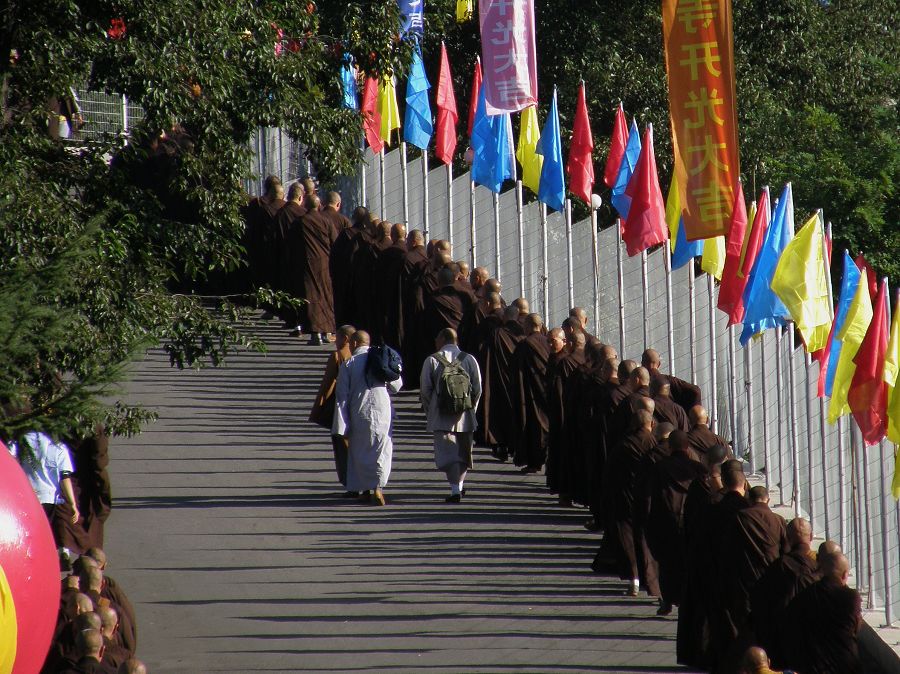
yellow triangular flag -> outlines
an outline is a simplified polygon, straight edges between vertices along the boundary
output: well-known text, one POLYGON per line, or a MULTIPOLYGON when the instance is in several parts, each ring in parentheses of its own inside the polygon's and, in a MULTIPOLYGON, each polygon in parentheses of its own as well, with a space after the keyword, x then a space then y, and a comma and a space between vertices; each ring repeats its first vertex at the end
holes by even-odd
POLYGON ((681 216, 681 210, 680 191, 677 179, 677 174, 673 171, 672 178, 667 196, 665 209, 666 215, 666 220, 669 231, 670 252, 674 254, 681 216))
POLYGON ((721 280, 724 269, 726 254, 726 243, 724 235, 712 238, 705 239, 704 242, 701 264, 701 269, 714 277, 718 280, 721 280))
POLYGON ((848 393, 856 367, 854 359, 864 338, 873 314, 866 269, 862 269, 860 276, 859 283, 842 327, 836 337, 842 341, 841 351, 835 373, 833 387, 829 405, 829 420, 833 425, 839 417, 850 412, 848 401, 848 393))
POLYGON ((538 192, 543 162, 543 156, 536 153, 536 147, 541 134, 535 105, 522 110, 520 117, 520 129, 516 152, 516 157, 522 167, 522 179, 523 185, 529 188, 536 196, 538 192))
POLYGON ((778 262, 770 284, 771 289, 781 299, 800 331, 809 354, 826 347, 833 319, 824 262, 824 232, 818 212, 808 220, 784 249, 778 262))
POLYGON ((472 18, 474 11, 474 0, 457 0, 456 7, 456 21, 459 23, 464 23, 472 18))
POLYGON ((400 129, 400 120, 395 83, 392 76, 384 76, 379 83, 377 102, 377 109, 381 119, 380 138, 388 145, 390 145, 391 139, 391 132, 396 129, 400 129))

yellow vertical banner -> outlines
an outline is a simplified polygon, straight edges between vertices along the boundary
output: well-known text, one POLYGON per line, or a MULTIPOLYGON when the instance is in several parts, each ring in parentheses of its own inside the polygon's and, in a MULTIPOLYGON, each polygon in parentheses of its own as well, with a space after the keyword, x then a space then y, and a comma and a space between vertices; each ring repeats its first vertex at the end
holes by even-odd
POLYGON ((695 240, 727 235, 740 173, 737 125, 731 0, 662 0, 664 43, 669 90, 669 102, 676 175, 681 193, 682 215, 687 240, 695 240))

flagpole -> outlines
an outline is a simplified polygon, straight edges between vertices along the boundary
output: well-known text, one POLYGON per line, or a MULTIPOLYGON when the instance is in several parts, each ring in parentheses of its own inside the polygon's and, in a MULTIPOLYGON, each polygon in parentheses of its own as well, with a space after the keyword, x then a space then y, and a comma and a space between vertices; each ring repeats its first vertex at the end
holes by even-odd
POLYGON ((379 165, 380 169, 379 173, 380 195, 380 210, 379 217, 383 219, 385 214, 385 177, 384 173, 385 163, 385 152, 384 147, 379 154, 379 165))
MULTIPOLYGON (((407 149, 407 144, 403 140, 400 144, 401 170, 403 202, 403 221, 404 225, 409 226, 409 208, 408 185, 407 149)), ((386 213, 381 213, 383 219, 386 213)))
POLYGON ((664 266, 666 286, 667 312, 668 364, 669 372, 675 376, 674 332, 673 299, 672 274, 672 250, 670 244, 666 243, 666 249, 664 257, 664 266))
POLYGON ((787 322, 789 356, 788 361, 788 371, 789 401, 788 420, 790 432, 790 447, 792 462, 792 500, 795 517, 800 517, 800 476, 799 453, 797 434, 795 370, 794 366, 795 354, 795 340, 794 325, 792 321, 787 322))
MULTIPOLYGON (((881 513, 882 549, 885 596, 885 618, 887 627, 893 627, 892 586, 890 552, 888 544, 888 530, 889 526, 888 513, 891 504, 890 491, 890 483, 887 478, 885 465, 887 458, 886 443, 883 438, 879 443, 879 455, 881 491, 881 513)), ((887 325, 891 326, 891 305, 888 299, 887 304, 887 325)), ((888 284, 888 279, 884 278, 883 283, 887 292, 888 284)))
POLYGON ((809 498, 808 519, 812 528, 815 532, 815 526, 814 521, 816 516, 815 511, 814 475, 813 462, 813 419, 812 400, 810 396, 810 381, 811 379, 810 370, 812 363, 811 355, 807 351, 804 359, 806 367, 806 385, 805 389, 806 409, 807 451, 807 475, 809 498))
POLYGON ((717 371, 718 361, 715 316, 715 280, 712 274, 707 274, 707 280, 708 302, 708 316, 710 340, 711 393, 710 404, 710 428, 714 433, 718 432, 718 373, 717 371))
POLYGON ((474 181, 470 181, 470 233, 471 241, 470 250, 471 268, 474 269, 477 265, 476 229, 475 198, 475 193, 476 187, 474 181))
POLYGON ((866 444, 860 432, 860 459, 862 463, 862 492, 863 506, 862 510, 865 535, 866 553, 867 593, 867 607, 871 609, 875 608, 874 583, 874 562, 872 525, 870 517, 869 496, 869 485, 870 479, 869 462, 866 455, 866 444))
POLYGON ((844 418, 840 416, 837 421, 838 437, 838 476, 839 482, 838 486, 839 494, 838 504, 839 508, 839 526, 840 542, 842 549, 847 549, 849 541, 847 515, 846 472, 845 451, 846 453, 844 418))
POLYGON ((517 228, 519 262, 519 297, 525 297, 526 293, 525 284, 524 236, 523 205, 523 184, 521 180, 516 180, 516 187, 517 228))
POLYGON ((784 377, 782 369, 783 365, 783 357, 782 334, 781 327, 776 327, 776 375, 777 433, 777 449, 778 455, 777 459, 779 483, 779 491, 781 499, 780 504, 786 505, 784 490, 785 488, 783 458, 783 452, 784 448, 782 426, 783 394, 784 377))
POLYGON ((542 254, 541 288, 542 294, 544 319, 546 324, 549 324, 549 303, 548 282, 549 278, 548 269, 548 242, 547 219, 547 211, 546 204, 540 203, 542 254))
POLYGON ((565 204, 566 240, 567 252, 567 275, 568 297, 569 308, 574 307, 574 274, 573 259, 572 236, 572 207, 570 199, 566 199, 565 204))
POLYGON ((756 475, 758 470, 757 454, 754 442, 754 420, 753 397, 752 356, 752 340, 749 341, 744 349, 744 367, 745 389, 747 404, 747 447, 749 450, 751 474, 756 475))
POLYGON ((597 226, 598 228, 597 211, 591 203, 592 250, 593 299, 594 334, 598 335, 600 331, 599 314, 600 309, 599 288, 599 262, 598 235, 597 226))
POLYGON ((735 345, 735 329, 734 325, 730 325, 727 330, 728 336, 729 382, 729 407, 730 413, 729 417, 732 446, 736 445, 738 432, 737 425, 737 369, 735 345))
POLYGON ((862 526, 862 505, 860 491, 860 464, 855 439, 854 426, 851 422, 849 432, 851 463, 851 484, 853 512, 854 564, 854 573, 857 583, 857 588, 862 595, 862 577, 864 564, 862 550, 863 541, 862 526))
MULTIPOLYGON (((447 199, 448 207, 447 211, 448 223, 448 231, 452 231, 453 219, 453 183, 452 164, 446 164, 447 190, 447 199)), ((428 230, 426 229, 426 239, 428 239, 428 230)), ((428 222, 426 219, 426 228, 428 227, 428 222)), ((452 243, 451 245, 451 251, 452 249, 452 243)))
MULTIPOLYGON (((429 173, 428 152, 424 148, 421 153, 422 165, 423 194, 422 209, 422 225, 425 232, 426 243, 427 241, 430 228, 429 205, 430 196, 429 191, 429 173)), ((413 223, 408 223, 408 228, 412 228, 413 223)))
MULTIPOLYGON (((826 540, 831 539, 830 511, 828 493, 828 477, 827 460, 829 455, 828 442, 828 429, 826 425, 826 409, 824 391, 823 396, 818 396, 819 404, 819 411, 821 442, 822 477, 823 481, 822 491, 823 499, 823 515, 825 524, 824 528, 826 540)), ((822 239, 823 259, 826 263, 825 276, 829 299, 833 302, 833 292, 830 268, 830 258, 827 241, 830 237, 826 236, 822 239)), ((824 364, 820 364, 820 378, 827 372, 827 363, 825 363, 825 370, 821 370, 824 364)))
MULTIPOLYGON (((765 471, 765 481, 767 490, 771 489, 772 477, 772 464, 770 460, 769 425, 767 380, 765 374, 765 368, 767 360, 766 353, 766 346, 767 336, 764 332, 760 338, 760 367, 762 376, 761 379, 762 419, 763 437, 763 456, 765 471)), ((750 343, 748 340, 748 347, 750 343)))
POLYGON ((647 251, 645 248, 641 253, 641 273, 642 295, 643 329, 643 349, 650 348, 649 339, 649 300, 648 277, 648 266, 647 251))
POLYGON ((500 267, 501 263, 500 244, 500 198, 499 193, 492 193, 493 199, 494 221, 494 235, 495 249, 494 253, 495 277, 498 281, 501 281, 501 271, 500 267))
POLYGON ((617 269, 618 300, 619 308, 619 317, 620 359, 625 359, 625 310, 624 281, 623 264, 620 233, 621 231, 621 220, 617 218, 615 225, 616 229, 616 247, 617 269))
POLYGON ((692 260, 686 267, 688 274, 689 302, 689 344, 690 372, 691 382, 696 384, 697 380, 696 363, 696 308, 695 285, 695 274, 694 261, 692 260))
POLYGON ((366 149, 364 139, 362 145, 362 154, 360 174, 361 205, 368 209, 367 177, 366 178, 367 167, 366 158, 365 160, 366 149))

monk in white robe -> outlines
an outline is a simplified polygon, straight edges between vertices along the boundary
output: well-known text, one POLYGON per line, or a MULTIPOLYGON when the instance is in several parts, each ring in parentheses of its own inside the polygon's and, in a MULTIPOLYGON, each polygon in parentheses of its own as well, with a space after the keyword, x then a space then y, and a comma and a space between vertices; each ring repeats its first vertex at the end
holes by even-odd
POLYGON ((375 383, 371 387, 366 377, 366 362, 370 341, 369 335, 364 331, 357 331, 351 339, 352 358, 341 366, 338 376, 335 395, 336 405, 331 434, 348 438, 347 490, 360 492, 362 500, 368 501, 370 497, 378 505, 385 505, 383 490, 390 476, 392 460, 392 440, 390 435, 392 416, 390 393, 398 393, 402 384, 401 379, 388 383, 375 383))

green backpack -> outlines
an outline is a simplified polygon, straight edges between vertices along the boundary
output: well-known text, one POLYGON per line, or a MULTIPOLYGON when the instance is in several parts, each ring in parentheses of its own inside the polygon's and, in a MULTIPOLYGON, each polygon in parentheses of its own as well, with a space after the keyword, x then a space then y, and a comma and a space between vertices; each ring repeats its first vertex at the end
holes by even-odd
POLYGON ((437 387, 437 400, 440 411, 447 414, 458 415, 473 408, 471 396, 471 383, 469 375, 462 365, 461 360, 465 353, 461 352, 454 361, 450 362, 439 353, 435 354, 435 358, 442 366, 437 387))

